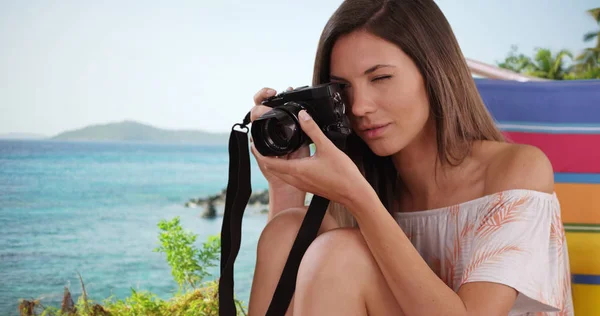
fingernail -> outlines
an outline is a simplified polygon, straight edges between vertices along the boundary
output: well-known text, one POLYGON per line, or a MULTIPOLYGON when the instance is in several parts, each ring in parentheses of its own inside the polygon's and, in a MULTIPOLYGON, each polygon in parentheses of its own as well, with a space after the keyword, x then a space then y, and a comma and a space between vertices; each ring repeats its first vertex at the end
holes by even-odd
POLYGON ((307 121, 311 119, 311 116, 304 110, 303 110, 299 112, 299 116, 303 121, 307 121))
POLYGON ((276 91, 272 89, 268 89, 266 93, 267 96, 271 96, 275 94, 276 91))

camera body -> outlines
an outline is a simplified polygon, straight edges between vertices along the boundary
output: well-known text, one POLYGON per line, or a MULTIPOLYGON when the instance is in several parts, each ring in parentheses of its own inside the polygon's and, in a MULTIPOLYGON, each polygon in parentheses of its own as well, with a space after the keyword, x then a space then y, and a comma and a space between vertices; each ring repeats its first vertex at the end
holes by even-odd
POLYGON ((346 104, 343 98, 343 84, 327 83, 311 87, 305 86, 278 94, 263 101, 262 104, 274 108, 252 122, 251 132, 256 149, 264 156, 281 156, 293 152, 302 146, 311 144, 312 140, 301 130, 298 114, 301 110, 306 110, 327 137, 333 141, 346 137, 352 133, 350 124, 346 114, 346 104))

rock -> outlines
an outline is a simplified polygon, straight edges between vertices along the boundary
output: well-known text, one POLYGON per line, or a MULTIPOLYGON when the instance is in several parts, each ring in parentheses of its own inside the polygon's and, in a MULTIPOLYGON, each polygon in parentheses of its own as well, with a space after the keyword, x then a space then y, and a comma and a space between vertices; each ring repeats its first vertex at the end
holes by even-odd
POLYGON ((251 195, 249 199, 248 204, 255 204, 268 205, 269 203, 269 195, 268 190, 263 190, 265 191, 260 191, 251 195))
POLYGON ((190 208, 197 208, 198 206, 198 204, 194 201, 191 200, 185 203, 185 207, 190 208))
MULTIPOLYGON (((187 201, 184 205, 185 207, 190 208, 204 207, 205 211, 203 212, 202 217, 213 218, 217 214, 216 208, 217 204, 218 206, 224 205, 225 201, 226 193, 226 189, 223 189, 219 194, 208 196, 203 198, 191 199, 187 201)), ((269 194, 268 190, 261 190, 263 191, 254 192, 250 197, 248 201, 248 205, 269 205, 269 194)))
MULTIPOLYGON (((193 198, 184 203, 185 207, 190 208, 204 208, 199 215, 203 218, 211 219, 223 215, 224 211, 226 193, 226 189, 223 189, 220 193, 199 198, 193 198)), ((244 214, 254 215, 263 214, 268 214, 268 208, 263 207, 269 205, 269 190, 260 190, 252 193, 248 200, 247 207, 244 214)), ((305 201, 305 205, 309 205, 313 194, 307 194, 305 201)))
POLYGON ((214 202, 216 199, 209 200, 206 207, 204 213, 200 216, 203 218, 214 218, 217 216, 217 212, 214 203, 214 202))

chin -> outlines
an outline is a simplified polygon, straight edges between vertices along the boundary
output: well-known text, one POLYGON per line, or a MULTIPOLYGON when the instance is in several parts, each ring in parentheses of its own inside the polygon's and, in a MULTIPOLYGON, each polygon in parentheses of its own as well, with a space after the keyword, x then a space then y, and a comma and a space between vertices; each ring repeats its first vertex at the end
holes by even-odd
POLYGON ((365 142, 374 154, 378 156, 383 157, 391 156, 399 152, 402 148, 390 141, 385 139, 379 139, 377 140, 372 140, 365 142))
POLYGON ((398 152, 399 151, 392 150, 385 148, 373 148, 371 149, 374 154, 380 157, 385 157, 392 156, 398 152))

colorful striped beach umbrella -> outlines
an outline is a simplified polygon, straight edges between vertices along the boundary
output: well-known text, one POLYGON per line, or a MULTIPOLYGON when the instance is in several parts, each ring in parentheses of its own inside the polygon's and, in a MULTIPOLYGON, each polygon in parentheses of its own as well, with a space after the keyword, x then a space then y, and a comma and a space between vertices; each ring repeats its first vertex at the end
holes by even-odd
POLYGON ((555 190, 561 204, 562 216, 566 232, 569 251, 574 305, 576 315, 600 315, 600 80, 525 82, 485 79, 475 79, 483 100, 504 133, 513 142, 533 145, 544 151, 551 161, 555 172, 555 190))

